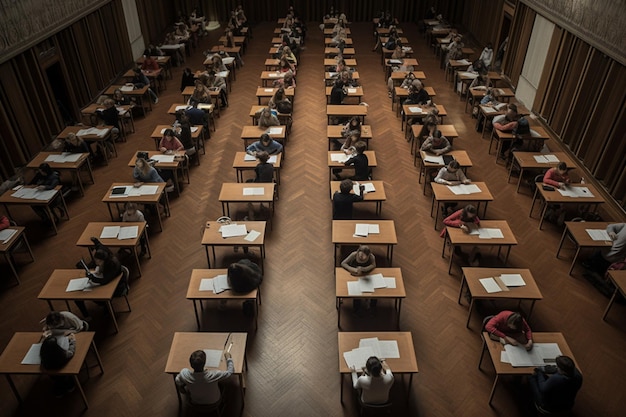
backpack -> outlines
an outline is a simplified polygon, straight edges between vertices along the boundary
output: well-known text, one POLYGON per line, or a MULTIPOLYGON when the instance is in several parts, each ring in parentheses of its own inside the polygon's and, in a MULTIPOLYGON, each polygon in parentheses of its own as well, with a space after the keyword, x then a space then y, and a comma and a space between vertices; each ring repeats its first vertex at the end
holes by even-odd
POLYGON ((528 120, 524 117, 520 117, 517 124, 516 128, 513 130, 513 134, 517 136, 525 135, 530 134, 530 126, 528 120))

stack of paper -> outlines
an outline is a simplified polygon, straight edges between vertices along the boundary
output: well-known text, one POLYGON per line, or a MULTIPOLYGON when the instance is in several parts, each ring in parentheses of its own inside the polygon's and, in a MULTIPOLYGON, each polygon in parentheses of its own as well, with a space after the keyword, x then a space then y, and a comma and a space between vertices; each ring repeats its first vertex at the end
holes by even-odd
POLYGON ((370 234, 376 234, 380 233, 379 225, 377 224, 361 224, 357 223, 355 227, 355 230, 354 235, 360 237, 366 237, 370 234))
POLYGON ((85 129, 81 129, 75 134, 78 136, 95 135, 101 137, 102 137, 107 133, 109 129, 103 128, 104 129, 99 129, 95 127, 90 127, 92 128, 85 129))
POLYGON ((428 155, 424 157, 423 161, 426 162, 440 165, 444 165, 444 161, 442 156, 440 156, 428 155))
POLYGON ((591 198, 595 197, 587 187, 569 187, 569 186, 564 189, 557 188, 557 191, 563 196, 571 197, 576 198, 580 197, 585 198, 591 198))
POLYGON ((163 155, 157 154, 159 155, 154 155, 149 158, 158 162, 167 163, 173 163, 175 158, 175 155, 163 155))
POLYGON ((8 243, 13 236, 17 233, 17 229, 5 229, 1 231, 0 232, 0 243, 1 241, 3 245, 4 244, 8 243))
POLYGON ((62 163, 69 162, 75 162, 79 160, 82 155, 79 153, 64 153, 60 154, 52 154, 48 156, 45 160, 45 161, 50 162, 62 163))
POLYGON ((458 75, 468 79, 474 79, 478 77, 478 73, 471 72, 467 71, 460 71, 459 70, 458 75))
POLYGON ((246 235, 247 236, 243 239, 249 242, 252 242, 256 240, 261 234, 260 232, 253 230, 252 230, 246 235))
POLYGON ((347 281, 348 295, 360 295, 365 292, 373 293, 376 289, 385 288, 396 288, 396 284, 395 277, 385 277, 381 274, 374 274, 361 277, 356 281, 347 281))
POLYGON ((89 290, 95 284, 91 283, 90 284, 89 278, 86 277, 82 278, 71 279, 68 284, 66 288, 66 292, 70 292, 81 291, 89 290))
POLYGON ((466 59, 463 59, 456 61, 460 64, 466 65, 470 65, 471 63, 466 59))
POLYGON ((231 288, 228 282, 227 275, 218 275, 213 278, 209 278, 201 279, 200 285, 199 287, 199 291, 212 291, 216 294, 223 292, 231 288))
POLYGON ((522 345, 514 346, 509 344, 505 345, 505 349, 501 354, 501 362, 509 363, 514 367, 525 367, 542 366, 555 361, 556 357, 562 355, 557 343, 534 343, 532 350, 528 351, 522 345))
POLYGON ((224 353, 222 350, 210 349, 204 349, 206 356, 205 369, 210 368, 219 368, 220 363, 224 353))
POLYGON ((212 104, 206 103, 199 103, 197 106, 198 109, 205 110, 210 110, 213 106, 212 104))
POLYGON ((409 109, 410 112, 413 113, 422 113, 422 108, 420 107, 410 106, 409 109))
POLYGON ((349 158, 347 155, 342 152, 343 153, 331 153, 330 157, 332 162, 337 162, 342 163, 346 162, 349 158))
POLYGON ((610 237, 605 229, 585 229, 589 236, 595 241, 612 241, 611 237, 610 237))
POLYGON ((134 86, 125 85, 121 87, 120 86, 120 90, 124 92, 132 91, 134 90, 134 86))
POLYGON ((379 359, 383 359, 400 358, 400 356, 397 341, 395 340, 380 340, 376 337, 372 338, 365 338, 360 340, 359 344, 359 348, 370 348, 379 359))
POLYGON ((369 347, 361 347, 342 353, 348 367, 349 368, 357 370, 360 370, 365 367, 368 358, 375 355, 374 351, 369 347))
POLYGON ((448 186, 449 189, 456 195, 463 195, 468 194, 479 193, 482 191, 481 190, 477 185, 473 184, 457 184, 459 185, 448 186))
POLYGON ((260 196, 264 195, 264 191, 265 191, 263 187, 247 187, 243 188, 243 195, 246 196, 260 195, 260 196))
POLYGON ((351 94, 357 93, 357 88, 349 88, 347 89, 348 93, 353 93, 351 94))
POLYGON ((558 163, 559 159, 554 155, 535 155, 534 158, 538 163, 558 163))
MULTIPOLYGON (((175 111, 178 111, 185 110, 185 111, 190 107, 192 106, 184 105, 179 105, 175 107, 175 111)), ((163 131, 162 133, 164 133, 163 131)))
POLYGON ((123 227, 119 226, 107 226, 103 228, 99 239, 112 239, 116 238, 119 240, 130 239, 135 239, 138 235, 138 226, 127 226, 123 227))
POLYGON ((238 224, 234 223, 234 224, 223 225, 219 228, 219 232, 221 232, 223 238, 235 237, 240 236, 246 236, 248 233, 245 224, 238 224))

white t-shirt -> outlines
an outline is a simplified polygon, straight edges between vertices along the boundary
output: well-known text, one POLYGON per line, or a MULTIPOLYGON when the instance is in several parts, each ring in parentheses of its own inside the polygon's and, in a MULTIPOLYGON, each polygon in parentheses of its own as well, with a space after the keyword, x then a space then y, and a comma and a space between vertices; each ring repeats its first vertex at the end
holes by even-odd
POLYGON ((363 403, 372 404, 382 404, 388 402, 389 392, 394 381, 394 378, 391 370, 387 370, 386 373, 378 377, 374 377, 367 375, 362 375, 355 381, 353 377, 353 385, 355 389, 362 389, 361 398, 363 403))

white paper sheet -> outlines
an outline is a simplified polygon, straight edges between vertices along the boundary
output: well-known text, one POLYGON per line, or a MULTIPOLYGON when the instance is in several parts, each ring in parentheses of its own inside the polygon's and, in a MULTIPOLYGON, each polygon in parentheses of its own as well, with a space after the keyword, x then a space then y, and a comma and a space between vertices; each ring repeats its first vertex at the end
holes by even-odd
POLYGON ((353 296, 357 296, 362 294, 360 285, 359 281, 348 281, 347 284, 348 294, 353 296))
POLYGON ((81 278, 71 279, 68 284, 66 290, 66 292, 82 291, 87 288, 89 287, 89 278, 85 277, 81 278))
POLYGON ((34 197, 37 200, 41 201, 45 201, 49 200, 53 198, 57 192, 58 191, 53 189, 51 190, 42 190, 37 192, 34 197))
POLYGON ((158 190, 158 186, 156 185, 143 185, 138 188, 140 195, 152 195, 156 194, 158 190))
POLYGON ((347 91, 348 89, 348 93, 353 93, 351 94, 357 93, 357 88, 348 88, 347 91))
POLYGON ((219 368, 220 363, 223 355, 223 350, 207 349, 202 350, 205 352, 206 356, 205 368, 219 368))
POLYGON ((368 358, 375 355, 373 350, 369 347, 365 347, 361 348, 357 348, 347 352, 343 353, 344 360, 349 368, 353 368, 359 370, 365 367, 366 362, 368 358))
POLYGON ((588 188, 589 187, 573 187, 569 186, 562 189, 557 188, 557 190, 560 194, 564 196, 578 198, 578 197, 585 198, 593 198, 594 196, 588 188))
POLYGON ((283 130, 283 128, 281 127, 272 127, 268 129, 269 133, 267 134, 272 135, 278 135, 282 134, 283 130))
POLYGON ((251 230, 244 239, 245 240, 249 242, 252 242, 256 240, 261 234, 260 232, 253 230, 251 230))
POLYGON ((102 239, 108 239, 117 238, 120 231, 120 226, 105 226, 102 230, 102 231, 99 238, 102 239))
POLYGON ((490 106, 481 106, 482 109, 484 113, 489 114, 498 112, 499 111, 490 106))
POLYGON ((200 280, 199 291, 213 291, 214 287, 213 286, 213 279, 211 278, 204 278, 200 280))
POLYGON ((479 233, 479 237, 482 239, 487 239, 504 238, 504 236, 502 232, 499 228, 482 228, 482 227, 478 229, 479 233))
POLYGON ((17 229, 5 229, 1 231, 0 232, 0 241, 4 244, 8 243, 13 236, 17 233, 17 229))
POLYGON ((21 364, 30 365, 40 365, 41 361, 40 352, 42 344, 39 343, 31 345, 31 346, 21 362, 21 364))
POLYGON ((480 282, 487 293, 494 293, 501 292, 502 290, 494 279, 494 278, 490 277, 489 278, 485 278, 479 279, 479 283, 480 282))
POLYGON ((408 108, 411 113, 422 113, 422 108, 413 106, 411 106, 408 108))
POLYGON ((221 274, 223 275, 217 275, 217 276, 213 278, 213 290, 215 294, 218 294, 222 292, 231 288, 228 282, 227 275, 221 274))
POLYGON ((372 274, 365 276, 367 277, 371 280, 373 284, 375 289, 383 288, 387 287, 386 286, 382 273, 378 273, 376 274, 372 274))
POLYGON ((346 154, 342 153, 332 153, 330 156, 332 162, 338 162, 342 163, 346 162, 349 158, 346 154))
POLYGON ((355 226, 355 230, 354 235, 363 237, 367 237, 369 233, 369 225, 367 224, 361 224, 357 223, 355 226))
POLYGON ((368 227, 368 233, 371 234, 379 234, 380 232, 379 224, 369 224, 368 227))
POLYGON ((557 356, 561 355, 561 352, 556 343, 535 343, 532 350, 528 351, 522 346, 505 345, 505 350, 512 366, 515 367, 523 367, 542 366, 548 363, 552 363, 557 356))
POLYGON ((423 159, 424 161, 425 162, 432 163, 440 165, 444 165, 444 161, 442 156, 436 156, 428 155, 423 159))
POLYGON ((126 226, 120 228, 118 236, 118 240, 133 239, 137 237, 138 235, 138 226, 126 226))
POLYGON ((260 187, 247 187, 243 188, 243 195, 245 196, 260 195, 264 195, 264 188, 260 187))
POLYGON ((375 290, 373 280, 366 276, 362 277, 359 277, 358 281, 360 290, 363 293, 373 293, 375 290))
POLYGON ((273 155, 269 157, 267 162, 271 164, 275 164, 277 161, 277 155, 273 155))
POLYGON ((447 187, 456 195, 466 195, 476 193, 480 193, 481 189, 475 184, 457 184, 459 185, 449 186, 447 187))
POLYGON ((610 237, 605 229, 585 229, 589 236, 595 241, 612 241, 611 237, 610 237))
POLYGON ((389 359, 400 358, 399 348, 396 340, 383 340, 379 342, 380 358, 389 359))
POLYGON ((396 288, 396 278, 394 277, 383 277, 383 279, 387 288, 394 289, 396 288))
POLYGON ((554 155, 535 155, 534 158, 538 163, 558 163, 559 159, 554 155))
POLYGON ((512 287, 525 286, 526 284, 521 274, 502 274, 501 273, 500 278, 504 284, 508 287, 512 287))
POLYGON ((245 224, 230 224, 226 225, 222 225, 220 229, 223 238, 236 237, 241 236, 245 236, 248 234, 247 229, 245 224))
POLYGON ((154 155, 150 158, 153 160, 164 163, 173 163, 175 159, 175 155, 154 155))

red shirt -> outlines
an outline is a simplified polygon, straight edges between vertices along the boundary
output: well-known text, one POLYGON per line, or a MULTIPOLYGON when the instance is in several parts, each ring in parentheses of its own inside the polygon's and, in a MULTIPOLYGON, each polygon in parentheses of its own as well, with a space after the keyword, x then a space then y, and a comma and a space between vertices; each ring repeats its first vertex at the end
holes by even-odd
POLYGON ((559 174, 558 169, 553 167, 548 170, 545 174, 543 179, 543 183, 551 185, 559 188, 559 183, 569 183, 570 180, 567 172, 563 175, 559 174))
POLYGON ((527 340, 532 340, 532 332, 526 321, 522 317, 522 329, 518 330, 510 329, 507 324, 507 319, 514 313, 511 311, 505 310, 494 316, 486 323, 485 330, 494 335, 503 338, 506 336, 512 336, 520 333, 524 334, 527 340))
MULTIPOLYGON (((459 228, 466 222, 462 220, 463 208, 455 212, 444 219, 443 222, 445 226, 449 226, 459 228)), ((472 220, 473 224, 479 225, 480 223, 478 216, 474 216, 472 220)), ((444 228, 439 236, 444 237, 447 230, 444 228)))

